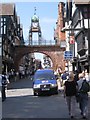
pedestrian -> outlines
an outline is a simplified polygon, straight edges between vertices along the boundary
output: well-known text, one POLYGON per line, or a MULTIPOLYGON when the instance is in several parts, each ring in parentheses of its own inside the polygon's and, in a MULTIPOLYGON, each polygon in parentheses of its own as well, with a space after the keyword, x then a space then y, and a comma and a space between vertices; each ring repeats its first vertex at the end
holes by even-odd
POLYGON ((77 85, 75 81, 74 80, 74 76, 73 72, 70 72, 69 75, 69 77, 67 81, 65 81, 64 86, 64 96, 66 99, 67 106, 68 108, 69 114, 71 118, 74 118, 75 112, 76 96, 76 90, 77 92, 76 88, 76 84, 77 85))
POLYGON ((77 69, 76 71, 75 69, 74 78, 75 82, 77 82, 79 80, 78 75, 79 74, 77 69))
POLYGON ((67 82, 67 80, 69 73, 65 70, 61 75, 62 84, 63 86, 66 80, 67 82))
POLYGON ((81 113, 81 114, 84 120, 85 119, 86 119, 88 112, 88 92, 82 92, 81 89, 84 79, 85 81, 85 76, 82 76, 85 74, 81 73, 79 75, 79 80, 77 81, 78 87, 79 99, 78 103, 79 101, 79 106, 81 113))
POLYGON ((7 85, 9 82, 8 78, 7 77, 5 72, 2 76, 2 101, 5 101, 6 99, 6 93, 7 85))
POLYGON ((85 70, 85 79, 89 82, 90 82, 89 75, 90 74, 86 71, 88 70, 85 70))

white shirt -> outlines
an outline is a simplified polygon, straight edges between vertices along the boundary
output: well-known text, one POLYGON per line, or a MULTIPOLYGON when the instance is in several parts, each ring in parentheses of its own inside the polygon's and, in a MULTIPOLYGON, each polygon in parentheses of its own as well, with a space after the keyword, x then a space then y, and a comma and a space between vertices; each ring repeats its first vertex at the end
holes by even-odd
POLYGON ((89 82, 89 75, 87 73, 85 76, 87 82, 89 82))

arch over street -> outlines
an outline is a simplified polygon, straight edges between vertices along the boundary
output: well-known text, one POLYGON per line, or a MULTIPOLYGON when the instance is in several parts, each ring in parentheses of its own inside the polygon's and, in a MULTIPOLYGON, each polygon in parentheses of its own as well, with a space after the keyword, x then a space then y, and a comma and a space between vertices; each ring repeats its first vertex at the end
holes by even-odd
POLYGON ((60 48, 60 46, 58 45, 46 45, 48 46, 44 45, 36 45, 32 46, 28 45, 28 46, 23 45, 21 46, 15 46, 14 53, 14 57, 15 69, 18 70, 19 64, 20 59, 26 54, 38 52, 41 53, 48 55, 52 61, 53 65, 53 69, 56 69, 57 66, 61 66, 63 70, 65 66, 64 65, 64 60, 63 53, 65 50, 65 48, 60 48))

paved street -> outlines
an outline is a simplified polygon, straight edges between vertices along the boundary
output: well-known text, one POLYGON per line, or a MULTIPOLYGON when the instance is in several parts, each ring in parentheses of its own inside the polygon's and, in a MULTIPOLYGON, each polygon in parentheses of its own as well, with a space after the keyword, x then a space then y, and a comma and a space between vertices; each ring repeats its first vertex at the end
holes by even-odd
MULTIPOLYGON (((33 97, 33 92, 31 86, 32 88, 32 81, 30 79, 27 79, 18 81, 15 83, 14 82, 9 85, 9 89, 7 91, 7 99, 4 103, 3 101, 2 108, 2 112, 3 110, 2 114, 3 118, 69 118, 68 112, 65 100, 62 93, 57 94, 59 95, 38 96, 40 97, 34 96, 33 97)), ((78 107, 77 103, 75 108, 76 110, 76 115, 75 117, 79 119, 81 118, 78 107)))

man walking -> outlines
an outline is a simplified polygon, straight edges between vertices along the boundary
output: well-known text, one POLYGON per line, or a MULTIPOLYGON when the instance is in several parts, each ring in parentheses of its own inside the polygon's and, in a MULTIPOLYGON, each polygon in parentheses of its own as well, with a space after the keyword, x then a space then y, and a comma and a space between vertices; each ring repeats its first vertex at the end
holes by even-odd
POLYGON ((78 103, 79 101, 79 105, 81 112, 82 117, 83 115, 83 119, 86 119, 86 117, 88 110, 88 92, 84 92, 82 89, 83 83, 85 80, 85 78, 82 73, 80 74, 79 75, 79 80, 77 81, 78 87, 79 96, 79 100, 78 103))

